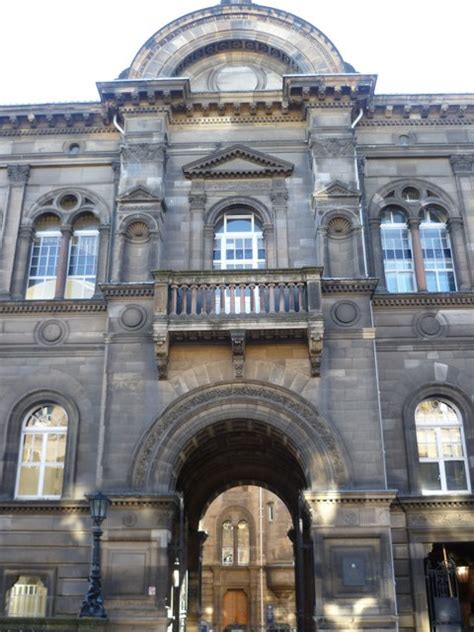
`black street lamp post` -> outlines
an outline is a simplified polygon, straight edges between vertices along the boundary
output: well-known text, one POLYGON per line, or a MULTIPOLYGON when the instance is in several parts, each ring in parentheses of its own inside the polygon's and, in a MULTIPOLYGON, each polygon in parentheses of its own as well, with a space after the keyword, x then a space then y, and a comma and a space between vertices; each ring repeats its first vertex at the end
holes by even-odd
POLYGON ((103 532, 100 526, 107 516, 107 511, 110 501, 103 493, 99 492, 93 495, 87 496, 90 504, 90 513, 94 524, 93 529, 93 542, 90 573, 89 578, 89 587, 81 608, 79 616, 82 617, 107 618, 107 614, 104 607, 101 582, 101 567, 100 542, 103 532))

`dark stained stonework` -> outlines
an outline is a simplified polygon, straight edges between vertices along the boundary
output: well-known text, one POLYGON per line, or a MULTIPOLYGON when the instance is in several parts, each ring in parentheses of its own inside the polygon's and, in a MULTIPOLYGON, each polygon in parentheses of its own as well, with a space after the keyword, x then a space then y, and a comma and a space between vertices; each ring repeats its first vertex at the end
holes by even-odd
POLYGON ((217 6, 197 10, 164 26, 145 43, 119 81, 100 82, 98 102, 0 106, 0 612, 0 630, 199 632, 199 621, 223 632, 232 602, 251 628, 272 614, 299 632, 346 630, 432 632, 435 593, 425 583, 425 569, 440 569, 444 561, 469 568, 469 581, 449 596, 461 605, 453 630, 470 629, 474 599, 474 401, 474 95, 383 95, 375 93, 376 77, 355 72, 323 33, 297 16, 244 0, 222 0, 217 6), (99 489, 112 499, 102 541, 102 581, 108 620, 96 622, 77 618, 88 585, 91 522, 84 496, 99 489), (72 243, 77 245, 82 225, 97 240, 96 283, 88 298, 66 298, 71 279, 72 243), (40 238, 56 243, 59 265, 45 270, 55 298, 28 301, 40 238), (65 430, 23 425, 34 411, 60 406, 68 418, 64 460, 52 461, 65 430), (56 462, 61 493, 20 493, 19 472, 39 485, 56 462), (237 534, 225 560, 221 531, 226 521, 237 533, 242 520, 249 528, 249 550, 239 555, 237 534), (397 260, 399 275, 412 272, 420 291, 394 291, 390 262, 397 260), (444 254, 455 285, 432 285, 442 272, 431 263, 444 254), (405 245, 383 233, 392 217, 405 245), (35 612, 28 611, 22 590, 39 596, 35 612), (419 405, 428 400, 431 421, 421 426, 419 405), (446 407, 455 421, 431 422, 446 407), (42 450, 45 436, 53 436, 51 453, 42 450))

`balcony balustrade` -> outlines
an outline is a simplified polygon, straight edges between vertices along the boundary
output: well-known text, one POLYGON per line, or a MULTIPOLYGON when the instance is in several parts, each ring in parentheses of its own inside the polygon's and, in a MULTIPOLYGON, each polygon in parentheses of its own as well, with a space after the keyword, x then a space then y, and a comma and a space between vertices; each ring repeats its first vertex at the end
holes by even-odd
POLYGON ((170 342, 190 340, 230 340, 235 359, 240 358, 239 362, 234 362, 234 368, 238 365, 236 376, 243 371, 243 357, 246 340, 308 340, 313 375, 318 375, 323 331, 321 308, 321 268, 304 268, 288 270, 242 270, 191 272, 179 272, 159 271, 154 273, 155 294, 154 334, 156 355, 161 380, 166 376, 170 342))

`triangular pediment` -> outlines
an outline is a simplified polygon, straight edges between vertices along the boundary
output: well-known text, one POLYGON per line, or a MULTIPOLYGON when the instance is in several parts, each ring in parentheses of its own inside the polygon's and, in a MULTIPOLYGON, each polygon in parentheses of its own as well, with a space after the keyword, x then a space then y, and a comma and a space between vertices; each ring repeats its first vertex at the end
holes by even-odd
POLYGON ((137 185, 122 194, 117 198, 119 202, 124 203, 154 203, 159 202, 162 200, 154 194, 151 190, 146 187, 142 185, 137 185))
POLYGON ((183 166, 183 171, 186 177, 191 178, 246 178, 284 176, 289 176, 293 171, 293 164, 239 144, 236 144, 226 149, 215 152, 202 159, 200 159, 183 166))
POLYGON ((330 183, 324 188, 318 191, 314 195, 314 197, 319 198, 326 198, 357 197, 360 195, 360 191, 347 185, 339 180, 335 180, 330 183))

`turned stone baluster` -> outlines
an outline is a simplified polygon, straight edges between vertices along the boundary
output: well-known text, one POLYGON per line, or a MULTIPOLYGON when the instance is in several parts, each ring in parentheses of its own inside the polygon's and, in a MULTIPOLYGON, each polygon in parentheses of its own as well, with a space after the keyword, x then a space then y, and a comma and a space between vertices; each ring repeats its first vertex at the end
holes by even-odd
POLYGON ((290 282, 288 285, 289 303, 289 307, 288 311, 290 312, 294 312, 295 310, 295 283, 290 282))
POLYGON ((216 312, 216 301, 217 285, 215 284, 210 284, 209 289, 209 309, 208 313, 211 314, 215 314, 216 312))
POLYGON ((268 284, 269 290, 269 313, 275 313, 275 285, 274 283, 270 283, 268 284))
POLYGON ((279 285, 279 313, 286 312, 285 305, 285 296, 286 284, 282 282, 279 285))
POLYGON ((230 291, 230 312, 231 314, 235 314, 235 288, 235 284, 231 284, 229 285, 230 291))
POLYGON ((250 311, 252 314, 256 313, 256 286, 253 282, 249 285, 250 291, 250 311))
POLYGON ((177 315, 177 304, 178 290, 178 286, 174 283, 171 287, 171 297, 170 314, 173 315, 177 315))
POLYGON ((225 284, 221 284, 219 287, 220 299, 220 313, 225 313, 225 302, 226 288, 225 284))
POLYGON ((298 295, 298 304, 299 306, 298 311, 300 312, 304 311, 307 311, 306 307, 304 303, 304 284, 303 282, 299 282, 297 283, 298 295))
POLYGON ((240 295, 240 313, 245 313, 246 309, 245 304, 246 284, 245 283, 241 283, 240 285, 239 283, 240 295))
POLYGON ((197 315, 197 290, 198 286, 196 284, 192 284, 191 287, 191 315, 197 315))
POLYGON ((188 310, 188 287, 187 285, 183 285, 181 286, 182 298, 182 303, 181 314, 182 314, 186 315, 188 310))

